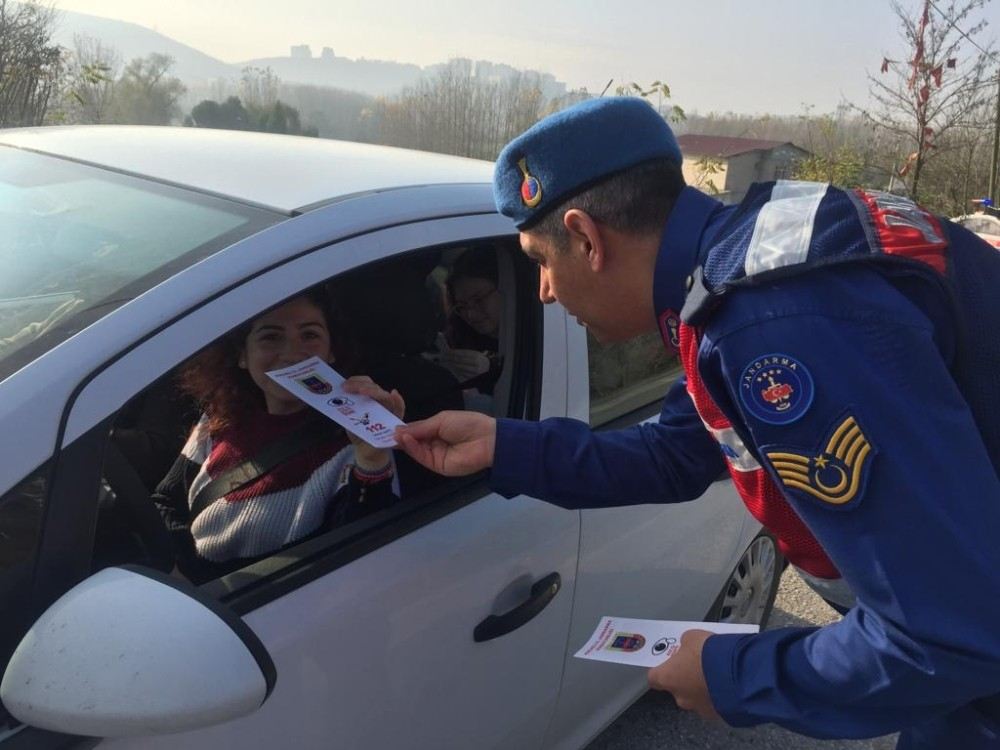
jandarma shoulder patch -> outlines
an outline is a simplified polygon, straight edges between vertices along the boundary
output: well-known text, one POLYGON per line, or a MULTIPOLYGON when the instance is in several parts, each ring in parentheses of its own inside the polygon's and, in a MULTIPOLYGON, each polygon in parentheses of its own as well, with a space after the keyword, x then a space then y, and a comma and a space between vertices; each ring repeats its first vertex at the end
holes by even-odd
POLYGON ((746 365, 740 377, 740 398, 747 413, 757 419, 770 424, 780 425, 789 424, 801 418, 811 406, 814 396, 814 386, 811 374, 802 362, 786 354, 775 353, 756 358, 746 365))
POLYGON ((836 419, 824 439, 813 449, 770 445, 761 447, 761 451, 773 468, 783 488, 791 493, 819 500, 829 505, 842 506, 861 499, 867 483, 871 463, 877 451, 854 416, 847 412, 836 419))

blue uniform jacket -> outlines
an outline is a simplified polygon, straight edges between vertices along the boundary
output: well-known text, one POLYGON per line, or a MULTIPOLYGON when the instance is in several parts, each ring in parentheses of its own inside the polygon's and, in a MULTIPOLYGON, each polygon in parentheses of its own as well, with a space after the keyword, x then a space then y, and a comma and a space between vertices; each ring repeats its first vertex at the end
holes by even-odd
MULTIPOLYGON (((979 719, 968 703, 1000 691, 1000 355, 1000 302, 1000 261, 993 250, 958 226, 942 224, 950 248, 944 277, 916 263, 874 261, 850 195, 834 190, 815 199, 806 237, 788 240, 803 247, 796 273, 780 273, 754 235, 773 186, 761 185, 739 207, 727 207, 686 188, 665 229, 654 285, 657 313, 675 304, 695 266, 704 268, 704 299, 689 301, 685 314, 702 333, 697 368, 707 388, 757 461, 766 468, 855 592, 859 603, 841 622, 822 628, 784 628, 750 636, 713 636, 706 643, 702 662, 715 707, 730 724, 741 726, 770 722, 816 737, 864 737, 887 733, 937 717, 963 715, 964 727, 979 719), (790 361, 797 364, 796 399, 784 412, 742 387, 773 354, 783 357, 772 371, 780 383, 790 361), (838 427, 856 424, 854 452, 834 472, 822 459, 838 452, 838 427), (748 247, 754 247, 757 274, 746 281, 748 247)), ((499 421, 492 485, 504 495, 529 494, 571 509, 696 499, 724 471, 724 455, 702 424, 681 381, 666 395, 659 423, 597 434, 574 420, 499 421)))

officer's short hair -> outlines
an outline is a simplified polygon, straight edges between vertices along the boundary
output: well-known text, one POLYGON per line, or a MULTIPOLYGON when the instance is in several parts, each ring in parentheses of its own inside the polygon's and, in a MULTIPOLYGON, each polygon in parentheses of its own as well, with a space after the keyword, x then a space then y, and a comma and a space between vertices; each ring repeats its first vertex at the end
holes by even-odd
POLYGON ((685 185, 681 170, 672 159, 656 159, 627 168, 604 179, 554 206, 536 221, 521 228, 553 242, 561 250, 568 249, 569 235, 563 223, 564 214, 573 208, 586 213, 597 223, 606 225, 618 231, 641 235, 647 235, 661 232, 677 198, 685 185))

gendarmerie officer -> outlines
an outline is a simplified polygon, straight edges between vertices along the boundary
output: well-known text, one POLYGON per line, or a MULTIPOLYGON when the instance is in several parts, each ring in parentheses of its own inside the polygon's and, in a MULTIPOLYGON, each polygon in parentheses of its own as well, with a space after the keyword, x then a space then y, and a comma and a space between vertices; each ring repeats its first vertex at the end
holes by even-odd
POLYGON ((672 691, 679 705, 742 727, 770 721, 816 737, 865 737, 901 730, 901 748, 974 748, 1000 745, 995 695, 1000 681, 1000 255, 972 234, 896 195, 791 181, 755 184, 740 205, 728 206, 683 185, 680 153, 668 124, 641 99, 593 99, 546 118, 509 144, 497 160, 494 188, 498 209, 516 222, 524 252, 540 266, 540 299, 561 303, 601 341, 622 340, 656 328, 682 361, 687 375, 666 396, 659 422, 596 435, 583 423, 557 418, 534 423, 449 411, 400 431, 401 444, 413 457, 443 474, 462 474, 492 466, 492 485, 504 495, 527 494, 569 508, 693 500, 727 468, 749 511, 777 535, 786 557, 818 584, 846 581, 857 600, 840 622, 821 628, 786 628, 749 636, 688 631, 676 656, 650 672, 651 686, 672 691))

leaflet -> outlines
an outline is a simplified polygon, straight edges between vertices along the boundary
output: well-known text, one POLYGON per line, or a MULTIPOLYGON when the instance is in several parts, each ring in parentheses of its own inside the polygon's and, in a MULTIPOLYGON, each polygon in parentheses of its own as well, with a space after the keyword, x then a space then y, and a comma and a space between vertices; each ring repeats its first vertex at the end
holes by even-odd
POLYGON ((363 395, 344 393, 343 388, 344 378, 319 357, 313 357, 295 365, 266 373, 273 380, 307 404, 317 410, 376 448, 388 449, 397 445, 394 435, 396 427, 402 425, 402 421, 375 400, 363 395))
POLYGON ((759 625, 730 624, 724 623, 632 619, 604 616, 588 642, 576 653, 574 657, 645 667, 655 667, 667 660, 679 649, 682 633, 694 629, 706 630, 716 634, 731 633, 759 633, 759 625))

